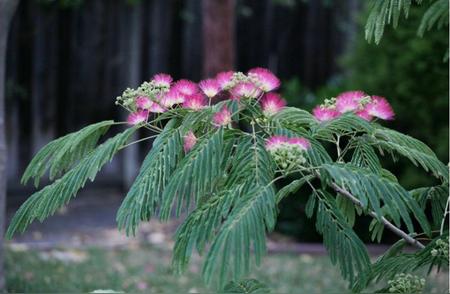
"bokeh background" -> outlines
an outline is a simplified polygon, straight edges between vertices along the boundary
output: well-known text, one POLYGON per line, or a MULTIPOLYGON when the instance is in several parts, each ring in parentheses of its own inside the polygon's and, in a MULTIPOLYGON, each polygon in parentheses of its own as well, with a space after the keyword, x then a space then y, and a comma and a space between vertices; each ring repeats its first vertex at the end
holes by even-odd
MULTIPOLYGON (((449 139, 448 120, 449 72, 444 56, 448 49, 448 28, 428 31, 423 38, 417 37, 417 29, 425 9, 418 6, 412 8, 408 19, 401 19, 398 29, 387 27, 380 45, 370 44, 364 39, 364 25, 367 14, 366 1, 237 0, 23 0, 20 4, 12 23, 7 54, 6 94, 8 157, 8 216, 33 192, 33 186, 20 186, 20 176, 32 156, 50 140, 100 120, 109 119, 124 120, 125 113, 113 103, 126 87, 134 87, 159 72, 169 73, 175 78, 186 78, 198 81, 221 70, 230 69, 245 71, 255 66, 268 67, 283 80, 281 92, 290 105, 310 110, 315 105, 346 90, 363 90, 368 93, 387 97, 396 111, 396 119, 386 125, 425 141, 443 162, 448 162, 449 139)), ((83 244, 100 233, 94 229, 114 228, 114 213, 138 170, 140 161, 150 148, 150 144, 142 144, 119 155, 68 209, 40 225, 33 226, 28 234, 17 238, 17 244, 31 244, 47 248, 69 243, 83 244)), ((272 238, 282 244, 288 239, 295 251, 323 252, 301 244, 321 241, 304 213, 306 195, 299 193, 282 203, 278 226, 272 238)), ((387 166, 407 188, 431 185, 433 180, 408 162, 401 160, 387 166)), ((145 240, 170 248, 170 229, 153 224, 145 234, 145 240)), ((363 218, 357 221, 357 230, 365 242, 371 242, 364 228, 369 220, 363 218)), ((132 280, 129 288, 120 284, 119 288, 145 290, 132 280)), ((9 261, 15 263, 21 256, 11 253, 9 261)), ((383 241, 388 243, 393 240, 388 233, 383 241)), ((25 283, 10 277, 9 283, 25 283)), ((12 290, 37 289, 19 287, 12 290)))

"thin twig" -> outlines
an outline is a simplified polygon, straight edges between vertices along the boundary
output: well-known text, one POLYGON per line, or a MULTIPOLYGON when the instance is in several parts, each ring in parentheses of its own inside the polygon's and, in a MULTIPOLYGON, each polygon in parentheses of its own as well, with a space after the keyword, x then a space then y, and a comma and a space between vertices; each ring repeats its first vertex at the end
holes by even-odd
MULTIPOLYGON (((420 249, 422 249, 426 247, 420 242, 409 235, 397 227, 389 221, 384 217, 382 215, 381 220, 381 221, 384 225, 386 227, 397 235, 404 239, 406 242, 420 249)), ((348 191, 338 185, 334 183, 331 183, 331 187, 337 192, 341 194, 349 199, 355 204, 361 207, 362 207, 362 205, 360 201, 356 198, 348 191)), ((378 218, 377 214, 373 211, 369 211, 368 214, 374 218, 378 218)))

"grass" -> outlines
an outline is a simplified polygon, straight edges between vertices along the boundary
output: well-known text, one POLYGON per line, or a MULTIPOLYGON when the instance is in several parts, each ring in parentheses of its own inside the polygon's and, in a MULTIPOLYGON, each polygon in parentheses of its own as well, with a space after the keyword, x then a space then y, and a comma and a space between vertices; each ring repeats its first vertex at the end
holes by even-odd
MULTIPOLYGON (((6 261, 7 288, 9 292, 89 292, 99 289, 111 289, 116 291, 133 292, 172 293, 199 293, 212 292, 203 285, 200 277, 201 267, 200 258, 194 257, 189 273, 182 276, 171 275, 170 264, 170 251, 147 246, 135 246, 127 249, 108 249, 92 248, 84 250, 55 249, 50 251, 22 250, 7 250, 6 261)), ((270 287, 273 293, 342 293, 349 292, 337 269, 331 265, 327 257, 306 255, 277 254, 267 256, 260 268, 255 271, 252 276, 270 287)), ((427 282, 425 293, 448 293, 448 273, 441 273, 430 276, 427 282)))

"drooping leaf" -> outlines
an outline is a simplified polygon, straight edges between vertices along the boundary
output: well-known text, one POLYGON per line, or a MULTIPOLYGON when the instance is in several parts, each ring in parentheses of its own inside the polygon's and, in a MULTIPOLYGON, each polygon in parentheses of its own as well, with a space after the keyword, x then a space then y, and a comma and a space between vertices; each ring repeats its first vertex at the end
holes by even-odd
POLYGON ((40 150, 33 158, 22 176, 21 183, 26 184, 30 178, 34 178, 34 183, 37 188, 40 179, 49 169, 50 173, 49 176, 51 180, 72 167, 77 161, 81 159, 93 149, 94 149, 100 137, 108 130, 110 126, 114 124, 114 121, 109 120, 90 125, 76 132, 68 134, 49 143, 40 150))
POLYGON ((352 134, 357 132, 362 133, 370 133, 373 131, 373 127, 370 123, 359 117, 351 113, 346 113, 339 117, 329 121, 323 122, 316 127, 317 128, 312 128, 312 136, 317 139, 325 140, 330 141, 334 141, 334 137, 337 135, 341 136, 346 135, 352 134))
POLYGON ((162 194, 167 184, 179 161, 184 155, 182 146, 182 141, 180 131, 176 124, 176 120, 171 120, 165 127, 163 131, 153 143, 151 150, 146 157, 134 182, 121 205, 117 213, 118 229, 125 230, 127 234, 134 234, 137 227, 141 221, 149 220, 157 211, 162 200, 162 194))
POLYGON ((420 141, 407 135, 385 128, 377 128, 374 133, 374 143, 381 148, 391 152, 395 152, 404 156, 416 165, 422 166, 425 170, 430 172, 437 177, 447 182, 449 178, 449 172, 448 167, 441 162, 430 148, 420 141))
POLYGON ((214 239, 205 260, 202 272, 206 283, 217 282, 220 288, 230 277, 233 279, 238 279, 249 272, 251 259, 250 258, 252 246, 256 265, 258 265, 266 251, 265 238, 265 231, 273 229, 275 218, 275 197, 273 187, 269 186, 265 186, 251 185, 247 190, 243 196, 238 200, 214 239))
POLYGON ((208 192, 211 194, 214 192, 214 187, 220 179, 223 172, 221 164, 222 160, 223 142, 223 129, 220 128, 210 136, 208 136, 196 143, 194 147, 181 161, 172 175, 162 195, 161 211, 160 215, 161 219, 165 220, 169 219, 172 208, 176 208, 176 216, 180 214, 184 203, 188 208, 191 200, 197 203, 200 196, 208 192))
POLYGON ((220 192, 213 195, 200 204, 186 219, 178 229, 175 238, 175 243, 173 252, 172 265, 177 273, 182 273, 188 264, 194 247, 202 254, 205 244, 209 242, 214 235, 217 229, 221 224, 222 220, 226 219, 231 209, 234 205, 237 199, 242 196, 245 188, 243 184, 241 184, 220 192))
POLYGON ((240 145, 247 146, 250 142, 251 146, 244 155, 238 145, 236 152, 236 166, 231 167, 229 184, 236 184, 240 183, 244 184, 243 194, 236 201, 230 213, 218 231, 212 242, 203 266, 203 276, 207 284, 216 283, 221 287, 228 279, 237 280, 249 272, 251 261, 251 248, 252 246, 256 264, 260 263, 261 258, 265 253, 266 249, 265 240, 265 231, 274 229, 276 215, 275 211, 276 203, 275 193, 272 183, 274 171, 273 163, 264 147, 263 139, 251 136, 247 136, 240 145))
POLYGON ((385 203, 386 211, 396 224, 397 226, 401 226, 400 218, 404 221, 407 226, 409 231, 413 234, 414 228, 409 213, 412 213, 418 221, 425 232, 430 235, 431 231, 430 226, 423 211, 413 197, 402 187, 398 184, 387 180, 365 169, 358 168, 349 164, 326 164, 322 167, 331 177, 336 184, 349 190, 360 202, 363 208, 374 210, 380 220, 383 215, 381 208, 382 203, 385 203))
POLYGON ((289 184, 280 189, 276 195, 276 200, 277 204, 283 199, 289 195, 290 194, 297 192, 306 182, 310 181, 315 177, 312 175, 308 175, 304 177, 293 181, 289 184))
POLYGON ((42 221, 49 216, 53 214, 60 208, 68 203, 85 184, 88 179, 93 181, 97 173, 106 163, 110 161, 113 157, 127 142, 131 135, 135 132, 136 128, 133 127, 109 139, 85 156, 79 163, 63 176, 41 190, 33 194, 19 209, 14 216, 7 231, 7 238, 11 238, 15 232, 23 232, 30 223, 35 219, 42 221))
POLYGON ((448 251, 446 256, 441 252, 435 252, 437 243, 441 240, 440 242, 448 243, 448 233, 446 233, 433 239, 426 247, 413 253, 403 252, 405 242, 402 240, 393 245, 384 255, 377 259, 371 267, 365 272, 361 273, 353 287, 353 291, 359 292, 366 288, 371 281, 379 282, 382 280, 387 280, 392 279, 397 273, 408 273, 413 272, 428 265, 428 273, 430 273, 432 268, 434 267, 438 269, 448 269, 449 260, 448 259, 448 251))
POLYGON ((420 25, 418 29, 418 35, 422 37, 426 31, 428 31, 434 27, 438 28, 442 28, 444 25, 448 26, 449 22, 449 0, 438 0, 431 4, 430 6, 424 14, 421 21, 420 25))
POLYGON ((355 233, 345 219, 345 218, 337 206, 335 199, 329 193, 320 190, 316 190, 311 197, 314 197, 317 203, 316 216, 316 228, 323 236, 323 242, 329 254, 333 264, 339 264, 342 276, 352 284, 357 274, 369 270, 370 260, 365 245, 355 233))

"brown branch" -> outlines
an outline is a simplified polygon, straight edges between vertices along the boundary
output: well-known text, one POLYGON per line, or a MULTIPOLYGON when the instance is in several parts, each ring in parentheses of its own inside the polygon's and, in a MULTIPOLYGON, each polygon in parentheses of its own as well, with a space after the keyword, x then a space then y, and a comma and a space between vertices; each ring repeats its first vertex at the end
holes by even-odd
MULTIPOLYGON (((426 247, 420 242, 409 235, 397 227, 384 217, 382 215, 381 220, 381 221, 384 225, 387 228, 397 235, 404 239, 406 242, 420 249, 422 249, 426 247)), ((363 206, 360 201, 356 198, 348 191, 338 185, 332 182, 331 186, 335 191, 341 194, 349 199, 356 205, 363 207, 363 206)), ((368 214, 374 218, 378 218, 377 214, 373 211, 369 211, 368 214)))

